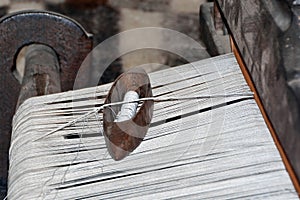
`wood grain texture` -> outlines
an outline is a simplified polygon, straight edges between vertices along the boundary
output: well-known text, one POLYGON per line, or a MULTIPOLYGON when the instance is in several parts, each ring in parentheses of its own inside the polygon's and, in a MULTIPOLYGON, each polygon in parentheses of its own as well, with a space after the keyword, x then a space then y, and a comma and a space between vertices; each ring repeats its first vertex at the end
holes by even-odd
POLYGON ((299 97, 300 93, 299 86, 299 58, 300 39, 298 35, 300 27, 299 20, 299 7, 293 6, 289 1, 258 1, 254 0, 246 1, 218 0, 218 4, 224 17, 229 29, 240 52, 257 90, 264 107, 292 166, 299 180, 300 176, 300 161, 299 157, 300 151, 300 112, 299 97))
MULTIPOLYGON (((298 199, 278 152, 257 106, 252 98, 235 97, 176 102, 160 102, 154 104, 154 114, 149 131, 140 146, 129 157, 117 162, 109 157, 101 131, 102 127, 102 115, 97 115, 59 131, 41 140, 33 141, 53 129, 93 109, 95 105, 102 105, 111 84, 103 86, 32 98, 21 105, 14 117, 14 122, 10 154, 9 199, 35 199, 39 198, 56 199, 164 199, 168 198, 187 199, 261 198, 266 199, 298 199), (71 135, 79 137, 67 137, 71 135)), ((229 54, 149 74, 154 96, 179 96, 215 94, 249 93, 249 89, 232 54, 229 54)))

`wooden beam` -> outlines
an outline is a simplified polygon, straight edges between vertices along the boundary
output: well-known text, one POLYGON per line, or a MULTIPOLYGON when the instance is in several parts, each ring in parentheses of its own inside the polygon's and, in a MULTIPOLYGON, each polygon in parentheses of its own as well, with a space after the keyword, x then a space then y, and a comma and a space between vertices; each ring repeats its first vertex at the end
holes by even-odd
POLYGON ((299 157, 300 153, 300 93, 300 83, 299 79, 300 57, 299 53, 300 47, 300 41, 298 34, 300 30, 298 22, 298 8, 284 1, 268 1, 256 0, 242 1, 216 0, 217 3, 225 22, 244 61, 252 80, 261 100, 267 115, 273 126, 292 166, 298 179, 300 178, 300 161, 299 157))
POLYGON ((281 156, 283 162, 288 172, 296 190, 299 195, 300 189, 300 185, 294 170, 293 169, 289 160, 288 159, 283 147, 279 140, 279 139, 271 122, 267 115, 266 111, 263 106, 262 102, 255 87, 250 75, 240 54, 232 38, 230 38, 232 50, 236 58, 239 65, 244 76, 246 81, 254 95, 255 100, 260 110, 268 128, 273 138, 275 144, 281 156))

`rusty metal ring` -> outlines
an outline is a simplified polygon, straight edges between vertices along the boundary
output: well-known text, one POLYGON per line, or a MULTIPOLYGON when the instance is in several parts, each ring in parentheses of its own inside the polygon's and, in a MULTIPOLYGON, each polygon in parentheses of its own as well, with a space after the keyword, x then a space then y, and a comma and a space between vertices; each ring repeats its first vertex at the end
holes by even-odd
MULTIPOLYGON (((114 106, 110 108, 105 108, 103 111, 103 126, 106 145, 110 154, 114 160, 121 160, 139 146, 145 136, 147 132, 152 118, 153 112, 153 101, 145 101, 141 106, 135 115, 132 119, 120 122, 114 122, 115 117, 113 113, 119 113, 121 106, 114 106)), ((147 74, 143 69, 136 68, 124 73, 118 77, 112 86, 109 92, 105 101, 105 105, 114 102, 119 102, 123 101, 124 95, 129 91, 133 91, 137 92, 140 98, 148 97, 152 97, 152 91, 150 82, 149 78, 147 74)))
MULTIPOLYGON (((1 138, 5 138, 9 141, 11 129, 11 121, 12 117, 15 112, 15 108, 18 98, 21 85, 19 83, 12 73, 15 67, 15 61, 19 51, 25 46, 32 44, 43 44, 53 48, 59 59, 62 91, 64 91, 72 89, 76 74, 82 62, 92 48, 92 43, 91 36, 76 22, 62 15, 50 12, 38 11, 26 11, 10 14, 0 19, 0 65, 1 69, 0 82, 0 91, 1 95, 0 102, 0 126, 1 138)), ((6 152, 8 149, 7 144, 2 141, 0 150, 6 152)), ((2 162, 7 162, 7 158, 0 158, 0 164, 2 167, 2 162)))

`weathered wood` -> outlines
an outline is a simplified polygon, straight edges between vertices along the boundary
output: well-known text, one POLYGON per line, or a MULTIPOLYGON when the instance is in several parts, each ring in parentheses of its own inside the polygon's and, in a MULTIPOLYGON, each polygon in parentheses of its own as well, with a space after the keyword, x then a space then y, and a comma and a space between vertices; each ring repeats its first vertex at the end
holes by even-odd
POLYGON ((58 59, 56 54, 49 46, 34 44, 36 45, 28 45, 25 56, 25 71, 19 96, 18 101, 16 108, 17 108, 27 99, 31 97, 61 92, 60 77, 60 69, 58 59))
MULTIPOLYGON (((59 131, 40 140, 35 140, 46 133, 94 108, 95 105, 102 105, 111 84, 103 86, 32 98, 21 105, 14 117, 14 122, 10 154, 9 199, 35 199, 39 198, 54 199, 162 199, 170 198, 191 199, 259 198, 268 199, 298 199, 294 189, 254 99, 241 97, 194 100, 183 102, 155 102, 153 119, 149 130, 143 142, 132 154, 121 161, 116 162, 107 155, 104 138, 101 134, 102 124, 102 115, 97 115, 59 131), (67 137, 76 133, 78 137, 67 137)), ((149 74, 154 97, 160 97, 244 93, 249 93, 249 89, 232 54, 230 54, 149 74)))
POLYGON ((231 52, 229 40, 229 36, 227 32, 226 28, 220 18, 220 13, 215 8, 214 3, 210 2, 201 5, 200 10, 199 18, 200 24, 200 36, 206 47, 208 52, 211 56, 215 56, 225 54, 231 52))
POLYGON ((219 6, 233 37, 236 44, 243 58, 264 106, 269 118, 273 125, 290 162, 300 180, 300 160, 299 158, 300 152, 300 92, 299 70, 300 66, 300 42, 299 33, 300 29, 299 18, 299 8, 296 1, 279 1, 273 1, 253 0, 245 1, 217 0, 219 6))

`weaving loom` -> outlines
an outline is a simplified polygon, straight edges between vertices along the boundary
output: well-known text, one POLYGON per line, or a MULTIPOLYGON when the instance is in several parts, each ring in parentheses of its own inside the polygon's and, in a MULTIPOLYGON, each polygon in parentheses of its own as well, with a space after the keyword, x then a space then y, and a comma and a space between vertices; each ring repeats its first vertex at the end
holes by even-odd
MULTIPOLYGON (((240 198, 287 199, 299 199, 255 100, 251 97, 234 97, 201 99, 155 103, 153 117, 149 130, 144 140, 137 149, 122 161, 114 161, 108 154, 102 132, 102 114, 98 113, 40 139, 44 135, 60 126, 69 122, 102 105, 112 84, 32 98, 25 101, 19 108, 14 116, 11 142, 8 199, 178 199, 217 199, 240 198)), ((245 94, 251 92, 232 53, 149 74, 154 97, 195 96, 221 94, 245 94)))

